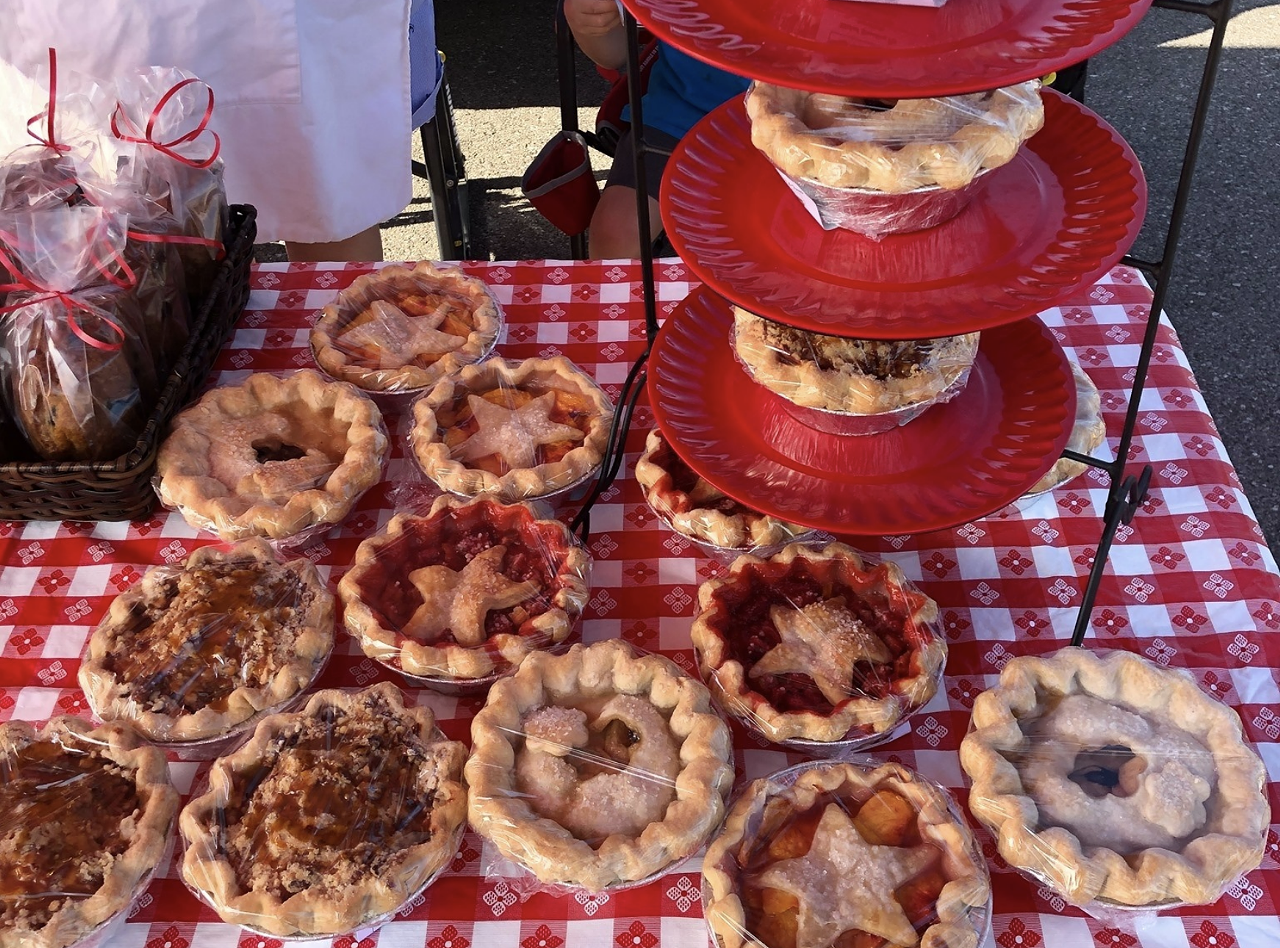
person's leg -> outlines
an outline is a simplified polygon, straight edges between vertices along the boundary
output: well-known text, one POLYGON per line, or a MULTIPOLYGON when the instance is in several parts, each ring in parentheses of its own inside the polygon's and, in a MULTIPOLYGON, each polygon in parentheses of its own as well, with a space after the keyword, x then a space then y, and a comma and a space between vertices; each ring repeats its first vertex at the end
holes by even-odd
POLYGON ((384 258, 380 228, 376 225, 351 237, 339 241, 323 243, 302 243, 286 241, 285 245, 288 258, 291 262, 335 262, 358 261, 380 261, 384 258))
MULTIPOLYGON (((636 200, 636 183, 631 132, 627 132, 620 139, 606 185, 593 215, 589 231, 589 254, 592 259, 637 258, 641 251, 640 236, 636 200)), ((646 152, 645 173, 650 223, 649 242, 653 242, 663 232, 657 198, 666 162, 678 139, 646 126, 645 139, 648 148, 658 150, 646 152)))

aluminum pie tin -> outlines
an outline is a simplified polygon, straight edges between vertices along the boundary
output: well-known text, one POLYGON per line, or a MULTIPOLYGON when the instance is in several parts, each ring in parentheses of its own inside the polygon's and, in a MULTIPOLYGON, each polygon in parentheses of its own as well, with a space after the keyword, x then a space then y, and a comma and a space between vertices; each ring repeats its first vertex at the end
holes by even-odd
POLYGON ((886 235, 917 232, 938 226, 958 216, 986 186, 988 175, 992 169, 983 169, 977 173, 971 182, 957 189, 948 189, 932 185, 900 193, 891 193, 865 188, 835 188, 804 178, 788 179, 817 205, 820 221, 825 229, 839 228, 874 237, 886 235))
POLYGON ((949 401, 962 391, 969 379, 969 371, 963 371, 952 382, 936 395, 916 404, 881 413, 865 414, 837 411, 802 406, 762 385, 763 391, 780 409, 805 427, 827 434, 842 436, 869 436, 884 433, 905 425, 923 415, 929 408, 949 401))
MULTIPOLYGON (((446 696, 455 697, 475 696, 487 693, 491 686, 499 680, 514 674, 520 664, 510 664, 501 670, 478 678, 470 679, 446 676, 417 675, 406 672, 397 665, 375 658, 375 662, 398 675, 409 688, 425 688, 446 696)), ((562 654, 580 637, 577 622, 565 640, 533 651, 562 654)))

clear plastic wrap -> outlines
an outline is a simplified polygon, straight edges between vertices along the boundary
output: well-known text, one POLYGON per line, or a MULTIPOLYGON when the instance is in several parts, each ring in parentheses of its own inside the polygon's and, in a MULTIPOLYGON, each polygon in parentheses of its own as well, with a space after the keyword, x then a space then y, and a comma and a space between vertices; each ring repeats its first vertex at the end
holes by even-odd
MULTIPOLYGON (((1106 425, 1101 413, 1101 398, 1096 386, 1080 366, 1073 362, 1071 367, 1077 395, 1076 406, 1076 420, 1066 447, 1071 450, 1084 454, 1092 454, 1106 439, 1106 425)), ((1085 472, 1087 464, 1061 457, 1054 465, 1015 505, 1021 508, 1034 502, 1042 496, 1072 480, 1085 472)))
POLYGON ((872 566, 846 544, 808 545, 794 542, 766 560, 749 554, 735 560, 727 575, 703 583, 699 590, 699 612, 690 631, 703 678, 723 710, 769 741, 816 753, 828 754, 871 746, 889 740, 896 726, 929 701, 937 691, 947 654, 935 602, 910 583, 890 560, 872 566))
POLYGON ((625 641, 613 640, 587 646, 575 645, 565 655, 531 654, 513 676, 496 682, 472 724, 473 752, 466 766, 471 826, 507 857, 537 878, 535 885, 604 891, 652 878, 696 852, 719 826, 734 773, 729 729, 713 711, 706 688, 662 656, 636 653, 625 641))
POLYGON ((691 470, 656 428, 646 435, 645 448, 635 465, 635 478, 644 490, 646 501, 663 522, 675 532, 697 544, 710 555, 722 560, 731 559, 744 552, 760 554, 776 546, 811 533, 808 528, 765 515, 723 494, 691 470))
POLYGON ((178 510, 190 524, 232 541, 256 535, 298 544, 325 532, 345 518, 363 494, 382 479, 388 451, 388 437, 380 411, 372 401, 350 384, 327 381, 315 370, 303 370, 283 376, 255 372, 239 384, 212 389, 175 418, 159 452, 155 487, 163 505, 178 510))
POLYGON ((331 937, 369 928, 393 916, 422 891, 454 857, 466 825, 467 791, 460 779, 466 747, 444 739, 429 707, 407 707, 402 693, 387 682, 359 691, 327 690, 314 694, 302 712, 273 715, 260 722, 250 742, 212 765, 207 789, 183 808, 179 822, 186 846, 181 869, 183 881, 226 922, 276 937, 331 937))
POLYGON ((356 385, 376 398, 394 398, 400 406, 460 367, 486 358, 494 348, 503 325, 502 308, 483 281, 463 273, 460 269, 424 261, 413 265, 392 265, 358 278, 323 311, 310 334, 311 351, 317 365, 330 377, 356 385))
POLYGON ((162 752, 146 744, 129 728, 112 724, 96 727, 76 717, 58 717, 39 728, 21 721, 0 725, 0 832, 5 870, 0 903, 0 938, 5 944, 47 948, 95 945, 124 918, 166 855, 179 799, 162 752))
POLYGON ((430 688, 463 688, 483 691, 500 676, 511 672, 530 652, 551 648, 568 640, 589 597, 590 555, 560 520, 545 519, 528 504, 505 505, 485 497, 471 502, 441 495, 425 517, 406 512, 394 516, 383 531, 359 544, 353 565, 338 585, 346 627, 366 655, 430 688))
POLYGON ((244 733, 246 725, 301 695, 320 674, 334 646, 334 600, 310 559, 282 560, 263 539, 253 538, 228 547, 206 546, 196 551, 183 564, 152 567, 135 586, 118 595, 88 641, 79 669, 79 680, 94 714, 102 720, 128 721, 147 738, 190 757, 201 751, 216 757, 217 739, 244 733))
POLYGON ((214 108, 214 92, 202 81, 181 69, 153 67, 116 80, 117 103, 110 117, 110 129, 121 144, 123 159, 119 174, 138 199, 167 213, 150 217, 152 221, 166 220, 165 236, 181 257, 186 291, 193 310, 208 296, 224 253, 224 235, 229 223, 229 206, 225 190, 218 136, 207 127, 214 108))
POLYGON ((991 922, 991 884, 983 853, 957 804, 945 790, 902 765, 858 757, 847 761, 802 763, 749 783, 733 802, 722 833, 709 844, 703 870, 703 912, 717 948, 751 947, 792 948, 803 944, 973 946, 984 944, 991 922))
POLYGON ((936 226, 957 215, 985 184, 985 172, 1010 162, 1019 149, 1044 123, 1038 80, 991 91, 940 98, 891 100, 859 99, 810 92, 755 82, 746 96, 754 141, 825 229, 842 228, 874 238, 936 226))
POLYGON ((425 474, 443 490, 465 496, 487 495, 506 501, 545 498, 590 479, 600 465, 613 419, 613 407, 608 397, 588 375, 563 356, 514 362, 495 357, 463 368, 439 382, 414 404, 410 451, 425 474))
POLYGON ((736 359, 752 379, 776 396, 786 412, 808 427, 832 434, 855 436, 882 433, 912 421, 932 406, 950 401, 965 388, 977 353, 980 333, 915 340, 867 340, 814 333, 765 319, 736 306, 731 341, 736 359))
POLYGON ((46 460, 100 461, 118 456, 132 448, 144 426, 158 390, 156 369, 133 288, 134 276, 122 259, 125 238, 122 218, 108 210, 86 205, 59 205, 0 213, 0 231, 8 244, 0 253, 17 275, 4 305, 8 316, 4 342, 10 374, 8 396, 13 414, 30 445, 46 460))
POLYGON ((1015 657, 1002 670, 997 684, 976 699, 970 730, 961 745, 961 763, 971 782, 969 810, 992 831, 1005 861, 1087 911, 1107 919, 1118 908, 1151 910, 1214 902, 1243 874, 1261 864, 1269 822, 1263 763, 1244 742, 1237 712, 1202 692, 1188 672, 1159 666, 1129 652, 1093 652, 1069 647, 1042 657, 1015 657))

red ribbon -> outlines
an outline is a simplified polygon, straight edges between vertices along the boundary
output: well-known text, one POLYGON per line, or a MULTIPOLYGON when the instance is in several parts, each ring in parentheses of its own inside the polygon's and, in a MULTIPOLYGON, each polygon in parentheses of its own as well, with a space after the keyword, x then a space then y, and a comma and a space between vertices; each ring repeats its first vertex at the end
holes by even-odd
MULTIPOLYGON (((66 307, 72 332, 87 345, 108 352, 120 350, 127 337, 125 332, 119 324, 96 308, 64 291, 60 291, 41 286, 22 273, 4 249, 0 247, 0 266, 8 270, 17 282, 0 285, 0 292, 30 292, 42 295, 24 302, 0 307, 0 314, 14 312, 24 307, 55 299, 66 307), (81 325, 75 314, 76 308, 94 315, 108 326, 118 337, 117 342, 105 342, 92 337, 81 325)), ((106 278, 118 286, 127 287, 136 282, 136 277, 122 259, 118 261, 128 275, 129 283, 119 282, 124 278, 107 273, 98 259, 95 263, 106 278)))
POLYGON ((167 91, 157 102, 151 111, 144 130, 140 130, 124 112, 123 103, 118 102, 111 116, 111 128, 114 135, 122 141, 149 145, 169 157, 192 168, 203 169, 211 166, 220 154, 220 139, 216 132, 209 131, 214 143, 211 154, 206 158, 197 160, 186 157, 174 150, 177 146, 193 142, 206 131, 214 110, 214 94, 212 88, 197 78, 189 78, 180 82, 167 91), (198 83, 206 88, 208 99, 202 118, 194 129, 168 142, 155 139, 155 127, 166 106, 184 87, 198 83), (125 130, 120 129, 123 123, 125 130))
POLYGON ((57 90, 56 50, 50 46, 48 50, 49 58, 49 92, 48 109, 32 117, 27 124, 28 134, 39 143, 60 153, 65 153, 71 151, 71 146, 57 143, 56 138, 55 121, 57 90), (46 137, 41 137, 34 127, 47 118, 47 132, 46 137))
POLYGON ((157 234, 145 233, 129 230, 127 234, 128 238, 139 242, 190 245, 202 246, 216 251, 216 260, 221 260, 225 257, 226 249, 223 243, 215 239, 176 234, 157 234))

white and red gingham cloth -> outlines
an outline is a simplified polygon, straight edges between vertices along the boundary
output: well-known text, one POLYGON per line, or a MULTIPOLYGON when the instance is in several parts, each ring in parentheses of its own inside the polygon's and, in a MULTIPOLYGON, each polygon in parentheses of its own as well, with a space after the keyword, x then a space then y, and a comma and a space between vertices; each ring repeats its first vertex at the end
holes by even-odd
MULTIPOLYGON (((1236 708, 1268 767, 1271 808, 1280 814, 1280 577, 1171 326, 1160 331, 1130 461, 1154 466, 1151 496, 1131 526, 1120 528, 1091 623, 1091 645, 1132 649, 1162 664, 1191 669, 1200 685, 1236 708)), ((1008 511, 953 530, 869 540, 870 550, 892 558, 940 605, 950 649, 944 684, 937 697, 911 720, 911 731, 876 752, 918 768, 965 798, 957 752, 974 699, 1012 655, 1052 651, 1068 641, 1100 533, 1107 484, 1093 470, 1021 511, 1008 511)), ((75 674, 86 638, 113 598, 153 564, 178 561, 212 539, 164 511, 142 524, 0 523, 0 719, 88 713, 75 674)), ((484 876, 489 857, 478 837, 469 832, 450 870, 400 917, 358 943, 351 935, 332 941, 339 948, 700 948, 706 944, 697 862, 686 863, 647 887, 605 895, 529 893, 512 880, 484 876)), ((565 354, 616 395, 645 340, 638 264, 526 261, 464 265, 493 288, 508 317, 498 354, 516 358, 565 354)), ((995 914, 992 939, 1001 948, 1275 948, 1280 942, 1280 838, 1273 824, 1263 867, 1243 877, 1214 905, 1127 923, 1089 918, 1002 864, 986 831, 979 831, 993 868, 995 914)), ((620 636, 692 666, 689 633, 699 583, 724 569, 657 522, 630 473, 630 462, 592 516, 593 592, 583 625, 586 640, 620 636)), ((254 269, 249 306, 218 362, 219 381, 311 365, 307 330, 319 309, 368 267, 267 265, 254 269)), ((1133 270, 1121 269, 1042 317, 1097 384, 1114 446, 1137 360, 1150 293, 1133 270)), ((280 942, 225 925, 186 891, 171 865, 146 893, 113 944, 126 948, 279 948, 280 942)), ((386 478, 339 528, 302 549, 334 583, 350 563, 357 544, 389 520, 398 482, 412 476, 403 454, 404 419, 392 417, 397 451, 386 478)), ((361 687, 387 675, 343 636, 322 684, 361 687)), ((756 777, 797 759, 768 749, 737 731, 738 774, 756 777)), ((452 737, 464 740, 479 701, 423 695, 452 737)), ((659 307, 665 316, 690 289, 691 274, 677 261, 657 263, 659 307)), ((633 462, 653 415, 642 402, 629 444, 633 462)), ((177 763, 173 770, 180 789, 188 789, 200 765, 177 763)))

